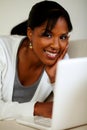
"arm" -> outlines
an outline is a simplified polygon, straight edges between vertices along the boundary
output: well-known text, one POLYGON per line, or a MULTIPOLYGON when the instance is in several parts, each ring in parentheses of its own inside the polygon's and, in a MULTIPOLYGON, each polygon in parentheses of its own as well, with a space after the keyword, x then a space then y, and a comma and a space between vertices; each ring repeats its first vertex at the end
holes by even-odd
MULTIPOLYGON (((1 79, 2 75, 3 67, 0 66, 0 120, 3 120, 8 118, 12 119, 16 119, 22 116, 33 116, 33 114, 38 115, 45 116, 45 117, 49 116, 48 113, 49 115, 48 111, 49 113, 49 109, 51 105, 50 103, 41 103, 44 101, 42 100, 44 96, 45 98, 45 95, 48 95, 48 92, 47 91, 51 91, 51 87, 50 90, 49 90, 49 86, 47 90, 47 87, 46 83, 43 85, 44 80, 42 83, 39 88, 39 91, 37 91, 40 93, 38 97, 38 92, 36 97, 32 102, 23 103, 13 102, 12 103, 11 99, 8 99, 8 96, 6 99, 5 94, 8 90, 9 88, 8 86, 10 85, 6 86, 6 89, 4 89, 2 82, 2 77, 1 79), (36 102, 36 100, 41 101, 38 104, 36 102), (5 90, 5 92, 2 92, 2 90, 5 90), (43 86, 45 85, 46 87, 43 86), (36 104, 38 105, 37 107, 36 104), (35 104, 35 108, 34 107, 35 104), (47 106, 47 110, 46 108, 47 106)), ((43 76, 46 77, 46 75, 43 76)))
MULTIPOLYGON (((2 79, 1 76, 1 72, 0 75, 0 120, 3 120, 8 118, 12 119, 16 119, 22 116, 28 116, 26 117, 36 115, 40 116, 51 117, 51 115, 52 103, 45 103, 42 101, 46 98, 43 98, 46 96, 47 97, 51 91, 52 90, 51 86, 49 89, 50 84, 48 83, 46 83, 47 82, 46 80, 46 75, 44 75, 44 79, 45 78, 40 85, 38 89, 37 94, 36 94, 31 102, 24 103, 12 102, 10 98, 9 100, 8 97, 6 99, 5 94, 8 90, 9 88, 10 87, 6 86, 6 89, 2 89, 5 87, 3 87, 1 79, 2 79), (2 92, 2 90, 5 90, 5 92, 2 92), (42 83, 45 81, 46 81, 44 84, 42 83), (35 102, 40 101, 37 103, 35 102)), ((1 66, 0 69, 1 71, 1 66)))
POLYGON ((13 102, 9 101, 5 102, 2 100, 0 100, 0 120, 9 119, 17 119, 18 117, 25 116, 33 116, 33 114, 34 102, 24 103, 20 104, 17 102, 13 102))
POLYGON ((43 117, 52 118, 52 110, 53 102, 48 102, 40 103, 42 102, 37 102, 34 107, 34 115, 43 116, 43 117))

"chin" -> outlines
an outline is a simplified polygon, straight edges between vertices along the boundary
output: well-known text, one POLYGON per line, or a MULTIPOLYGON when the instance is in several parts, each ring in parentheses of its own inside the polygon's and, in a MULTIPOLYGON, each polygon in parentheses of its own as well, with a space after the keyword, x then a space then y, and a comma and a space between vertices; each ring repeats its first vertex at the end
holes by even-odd
POLYGON ((45 65, 50 66, 54 65, 56 61, 52 62, 54 61, 48 61, 50 62, 45 62, 45 65))

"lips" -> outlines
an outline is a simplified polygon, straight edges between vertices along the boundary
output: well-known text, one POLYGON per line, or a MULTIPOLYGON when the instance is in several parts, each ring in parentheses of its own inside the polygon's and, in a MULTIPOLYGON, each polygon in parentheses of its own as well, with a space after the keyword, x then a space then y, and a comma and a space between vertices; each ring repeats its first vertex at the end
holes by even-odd
POLYGON ((48 57, 54 59, 58 56, 58 52, 51 52, 46 50, 45 52, 48 57))

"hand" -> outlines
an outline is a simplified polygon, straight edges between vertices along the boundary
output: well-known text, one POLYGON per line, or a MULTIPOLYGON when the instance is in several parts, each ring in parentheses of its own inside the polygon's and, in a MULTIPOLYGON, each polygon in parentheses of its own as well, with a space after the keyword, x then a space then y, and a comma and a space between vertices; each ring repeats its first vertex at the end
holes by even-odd
POLYGON ((53 102, 45 102, 41 103, 43 102, 38 102, 35 104, 34 111, 34 115, 41 116, 49 118, 52 118, 52 112, 53 102))
POLYGON ((64 57, 67 51, 68 47, 67 47, 62 51, 64 52, 61 52, 60 56, 57 60, 55 64, 51 66, 46 66, 45 69, 50 79, 50 82, 53 83, 55 82, 56 70, 57 65, 58 61, 62 60, 64 57))

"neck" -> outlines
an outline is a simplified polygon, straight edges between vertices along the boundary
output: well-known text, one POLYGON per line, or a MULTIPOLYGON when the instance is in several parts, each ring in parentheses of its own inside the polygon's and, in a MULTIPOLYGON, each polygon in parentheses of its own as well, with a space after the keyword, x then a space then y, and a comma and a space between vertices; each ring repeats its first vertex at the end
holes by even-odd
POLYGON ((41 68, 39 67, 44 68, 44 65, 40 60, 35 54, 33 51, 34 50, 29 49, 29 51, 28 55, 29 53, 28 58, 30 61, 30 65, 32 69, 33 66, 36 70, 36 68, 41 68))
POLYGON ((44 65, 36 55, 33 50, 33 48, 29 48, 29 40, 26 38, 23 42, 19 50, 19 53, 18 54, 20 58, 19 58, 24 64, 27 68, 27 69, 30 68, 28 69, 32 68, 30 69, 44 68, 44 65))

